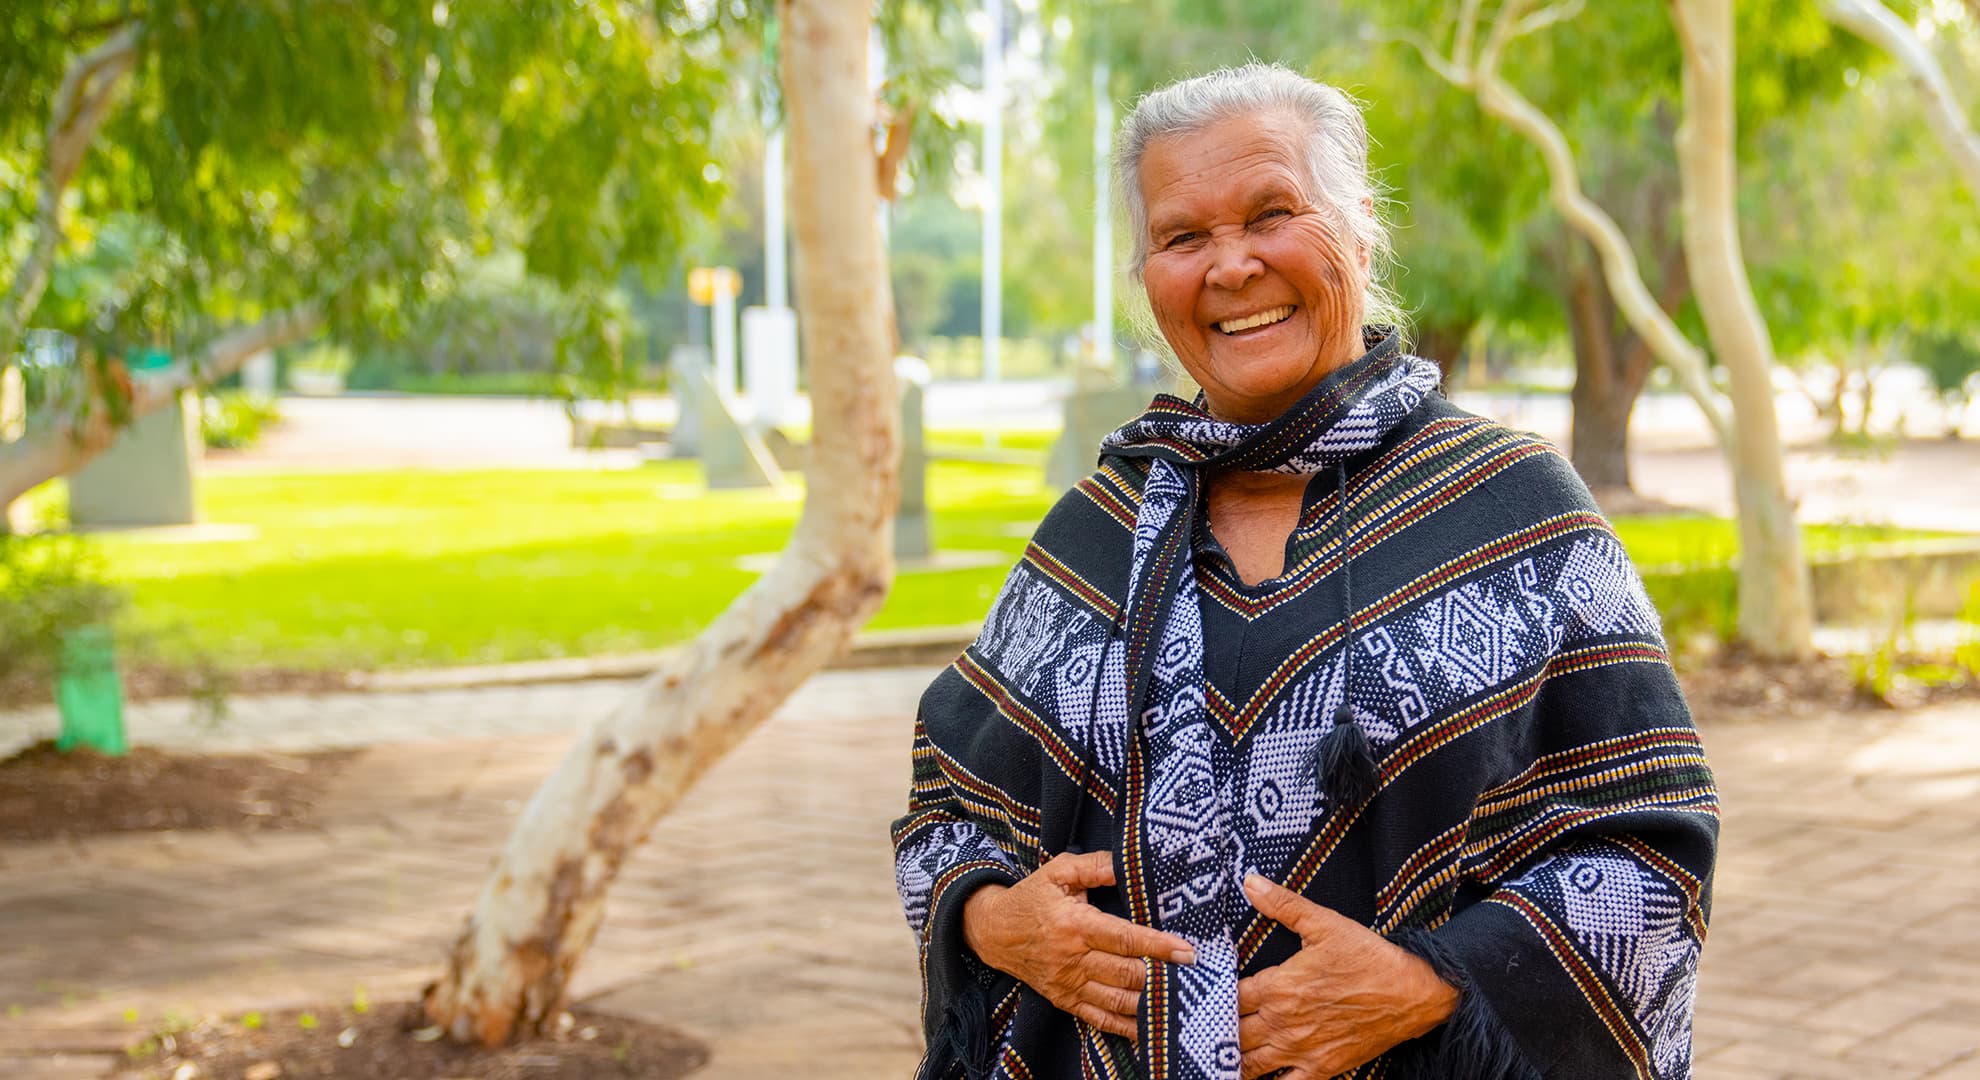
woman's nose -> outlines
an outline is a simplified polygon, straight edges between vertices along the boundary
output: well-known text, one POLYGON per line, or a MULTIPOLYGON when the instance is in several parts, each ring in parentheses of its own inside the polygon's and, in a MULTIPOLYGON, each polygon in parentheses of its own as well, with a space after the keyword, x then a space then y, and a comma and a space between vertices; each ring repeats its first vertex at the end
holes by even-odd
POLYGON ((1215 288, 1235 291, 1241 289, 1252 280, 1262 275, 1263 267, 1252 251, 1247 237, 1240 234, 1211 240, 1210 249, 1211 264, 1205 282, 1215 288))

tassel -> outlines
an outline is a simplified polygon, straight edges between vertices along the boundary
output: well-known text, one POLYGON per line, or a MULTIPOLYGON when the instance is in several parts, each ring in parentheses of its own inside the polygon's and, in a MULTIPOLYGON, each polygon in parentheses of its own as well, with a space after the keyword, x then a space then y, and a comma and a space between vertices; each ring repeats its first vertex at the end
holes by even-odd
POLYGON ((916 1080, 948 1080, 960 1069, 966 1080, 988 1080, 993 1071, 990 1016, 982 986, 971 984, 961 988, 950 997, 941 1031, 930 1044, 916 1080))
POLYGON ((1340 806, 1360 805, 1373 795, 1376 787, 1376 760, 1366 734, 1354 720, 1351 707, 1344 704, 1335 711, 1333 729, 1315 744, 1313 755, 1316 776, 1322 790, 1340 806))

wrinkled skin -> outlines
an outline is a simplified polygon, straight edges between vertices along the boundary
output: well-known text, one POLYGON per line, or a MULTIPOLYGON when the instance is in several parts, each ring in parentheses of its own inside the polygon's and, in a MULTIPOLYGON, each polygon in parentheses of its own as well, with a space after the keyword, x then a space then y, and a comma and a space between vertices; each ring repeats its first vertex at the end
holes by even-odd
POLYGON ((1254 874, 1246 879, 1245 892, 1259 911, 1300 935, 1301 949, 1290 960, 1239 981, 1241 1075, 1248 1080, 1286 1068, 1281 1080, 1321 1080, 1341 1074, 1441 1025, 1457 1007, 1458 995, 1426 963, 1358 923, 1254 874))
POLYGON ((1133 1039, 1145 973, 1142 957, 1193 964, 1194 952, 1185 940, 1102 912, 1087 903, 1086 890, 1115 884, 1111 852, 1057 855, 1013 887, 987 885, 973 892, 965 903, 963 921, 965 941, 984 963, 1014 976, 1066 1012, 1102 1030, 1133 1039))
POLYGON ((1358 357, 1370 256, 1322 197, 1311 190, 1296 130, 1288 118, 1269 114, 1220 121, 1198 131, 1151 141, 1142 159, 1139 180, 1149 227, 1143 283, 1159 328, 1186 370, 1203 389, 1211 413, 1236 422, 1261 423, 1279 416, 1329 373, 1358 357), (1228 335, 1216 324, 1291 305, 1290 319, 1228 335))

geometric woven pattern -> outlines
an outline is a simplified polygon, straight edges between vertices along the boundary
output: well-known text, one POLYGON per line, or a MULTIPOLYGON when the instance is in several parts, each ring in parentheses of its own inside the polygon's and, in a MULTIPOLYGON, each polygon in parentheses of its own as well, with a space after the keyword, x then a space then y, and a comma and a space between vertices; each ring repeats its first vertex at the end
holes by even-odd
MULTIPOLYGON (((994 1030, 984 1071, 1011 1077, 1234 1077, 1234 980, 1286 961, 1299 942, 1249 909, 1234 883, 1253 870, 1384 933, 1427 930, 1468 981, 1467 1006, 1488 1010, 1483 1026, 1564 1076, 1674 1078, 1689 1072, 1692 1002, 1716 832, 1716 791, 1666 659, 1658 619, 1626 553, 1562 458, 1542 442, 1460 412, 1433 392, 1394 425, 1357 431, 1346 484, 1312 497, 1290 542, 1286 577, 1251 589, 1218 568, 1218 552, 1190 528, 1192 456, 1187 403, 1157 402, 1143 435, 1177 444, 1151 459, 1111 456, 1052 511, 989 610, 980 636, 923 697, 908 812, 893 828, 902 905, 921 944, 930 1046, 948 1045, 959 1001, 981 994, 994 1030), (1061 850, 1113 850, 1123 887, 1088 894, 1105 911, 1182 933, 1196 944, 1196 966, 1152 965, 1139 1043, 1095 1032, 973 962, 959 940, 959 900, 984 881, 1014 881, 1061 850), (1344 704, 1375 752, 1376 794, 1344 806, 1318 783, 1312 753, 1344 704), (1349 637, 1337 579, 1351 551, 1354 633, 1349 637), (1165 593, 1178 601, 1159 611, 1147 599, 1165 593)), ((1472 1075, 1472 1067, 1407 1043, 1354 1075, 1472 1075)), ((1382 386, 1400 365, 1364 373, 1360 391, 1382 386)), ((951 1061, 929 1075, 954 1080, 966 1070, 951 1061)))

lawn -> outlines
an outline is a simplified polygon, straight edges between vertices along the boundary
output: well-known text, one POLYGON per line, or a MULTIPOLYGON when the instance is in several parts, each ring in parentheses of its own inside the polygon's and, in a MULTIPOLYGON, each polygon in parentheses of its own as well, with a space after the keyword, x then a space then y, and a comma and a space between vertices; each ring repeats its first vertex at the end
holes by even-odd
MULTIPOLYGON (((97 540, 111 574, 130 588, 133 602, 127 629, 161 660, 173 664, 203 651, 227 665, 307 668, 428 666, 634 651, 678 642, 708 622, 756 576, 738 560, 780 549, 801 506, 796 493, 705 492, 693 463, 662 463, 629 470, 207 475, 199 490, 206 535, 109 534, 97 540)), ((985 565, 940 571, 903 571, 874 628, 952 625, 978 619, 1050 501, 1036 466, 938 461, 929 475, 937 545, 944 552, 986 552, 985 565)), ((1704 518, 1648 518, 1620 522, 1625 540, 1644 566, 1708 562, 1733 550, 1733 524, 1704 518)), ((1815 527, 1808 534, 1817 551, 1892 537, 1888 529, 1815 527)))

